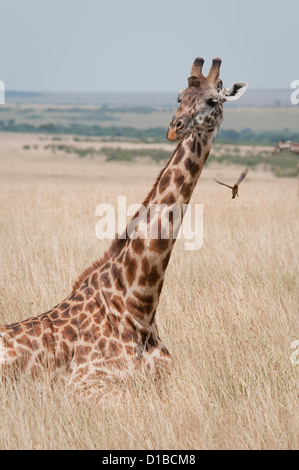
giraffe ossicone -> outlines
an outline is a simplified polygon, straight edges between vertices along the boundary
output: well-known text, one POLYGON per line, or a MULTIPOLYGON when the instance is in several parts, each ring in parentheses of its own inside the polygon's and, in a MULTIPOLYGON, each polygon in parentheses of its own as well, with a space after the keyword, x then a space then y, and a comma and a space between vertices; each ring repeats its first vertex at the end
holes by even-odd
MULTIPOLYGON (((0 366, 3 372, 18 367, 21 372, 36 375, 46 367, 51 369, 66 365, 67 383, 70 388, 88 396, 94 394, 105 396, 112 384, 122 381, 139 372, 148 373, 156 378, 172 367, 172 359, 169 352, 159 337, 156 321, 156 313, 167 267, 175 241, 172 230, 166 239, 161 234, 163 212, 159 212, 156 222, 160 236, 156 238, 116 238, 102 258, 94 263, 79 276, 69 296, 46 313, 11 325, 0 326, 0 366)), ((202 73, 203 59, 197 57, 193 64, 187 88, 178 95, 179 106, 169 125, 167 134, 169 140, 180 140, 175 151, 161 172, 143 204, 149 214, 151 204, 178 205, 183 220, 185 206, 189 202, 222 120, 224 102, 230 99, 238 99, 249 85, 242 83, 237 83, 226 89, 219 78, 221 59, 215 58, 206 78, 202 73)), ((151 223, 150 215, 146 223, 151 223)))

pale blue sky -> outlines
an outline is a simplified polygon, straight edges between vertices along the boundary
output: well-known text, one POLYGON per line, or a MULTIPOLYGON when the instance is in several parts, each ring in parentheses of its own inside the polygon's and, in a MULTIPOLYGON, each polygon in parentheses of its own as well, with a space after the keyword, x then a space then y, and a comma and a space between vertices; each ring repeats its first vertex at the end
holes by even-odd
POLYGON ((207 72, 213 57, 220 56, 223 60, 221 77, 226 87, 236 81, 248 81, 252 89, 263 88, 276 89, 289 88, 291 81, 299 79, 298 38, 299 0, 286 0, 282 2, 267 0, 204 0, 13 0, 0 0, 1 25, 0 30, 1 59, 0 80, 4 80, 7 90, 54 91, 175 91, 186 86, 186 81, 195 56, 203 56, 206 61, 204 72, 207 72))

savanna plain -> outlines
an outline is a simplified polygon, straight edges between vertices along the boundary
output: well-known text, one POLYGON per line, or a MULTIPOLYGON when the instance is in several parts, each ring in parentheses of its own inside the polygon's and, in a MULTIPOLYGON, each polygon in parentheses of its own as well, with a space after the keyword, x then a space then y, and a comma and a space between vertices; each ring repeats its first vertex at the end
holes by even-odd
MULTIPOLYGON (((47 374, 41 381, 33 382, 25 377, 17 381, 10 379, 0 385, 0 449, 294 449, 299 447, 298 389, 299 365, 291 361, 292 343, 299 339, 298 316, 299 284, 299 203, 297 178, 278 178, 263 168, 250 169, 247 177, 240 187, 240 197, 232 200, 230 190, 215 183, 214 178, 230 184, 235 182, 244 167, 240 158, 240 165, 210 164, 204 169, 191 200, 191 204, 203 204, 203 245, 199 251, 185 251, 183 239, 177 241, 169 264, 157 314, 157 321, 161 337, 173 356, 175 364, 173 373, 158 385, 146 379, 129 383, 122 401, 110 400, 100 404, 71 399, 65 392, 63 381, 51 382, 47 374)), ((45 146, 54 142, 48 136, 2 133, 1 141, 0 205, 1 209, 0 254, 0 324, 12 323, 47 311, 70 293, 72 284, 83 270, 102 255, 109 244, 109 240, 98 240, 95 235, 95 207, 104 202, 117 207, 117 196, 127 196, 127 204, 143 202, 164 162, 142 161, 129 162, 107 161, 99 155, 82 159, 76 153, 54 152, 45 146)), ((159 144, 171 156, 173 146, 159 144)), ((136 144, 121 143, 128 150, 136 144)))

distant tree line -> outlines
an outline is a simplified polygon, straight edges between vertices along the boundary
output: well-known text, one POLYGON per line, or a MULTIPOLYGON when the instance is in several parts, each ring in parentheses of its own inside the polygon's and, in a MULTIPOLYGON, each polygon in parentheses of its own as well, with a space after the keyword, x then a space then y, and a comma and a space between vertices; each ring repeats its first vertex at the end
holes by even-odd
MULTIPOLYGON (((282 159, 281 154, 272 155, 267 149, 261 150, 260 147, 251 150, 247 155, 240 156, 240 146, 236 145, 232 148, 227 150, 227 153, 220 155, 211 154, 206 164, 207 166, 213 162, 240 165, 241 161, 243 166, 254 168, 262 166, 265 170, 269 170, 277 176, 289 177, 293 177, 297 176, 297 172, 298 156, 289 152, 285 152, 282 159)), ((72 145, 60 143, 45 144, 45 149, 51 150, 53 153, 60 152, 76 155, 80 157, 86 157, 105 156, 107 161, 134 161, 138 158, 148 157, 154 161, 159 162, 170 158, 172 152, 159 149, 154 149, 146 147, 139 149, 125 149, 118 147, 105 147, 98 149, 91 146, 83 148, 72 145)), ((30 145, 26 145, 22 147, 26 150, 30 150, 30 145)))
MULTIPOLYGON (((42 124, 37 126, 32 124, 15 122, 12 118, 11 120, 0 120, 0 132, 40 133, 45 134, 65 134, 100 137, 112 137, 133 138, 145 141, 149 139, 161 142, 165 141, 167 128, 162 127, 157 127, 145 129, 137 129, 133 127, 86 125, 79 123, 73 123, 67 126, 61 124, 49 123, 42 124)), ((287 129, 280 131, 269 131, 255 132, 249 128, 239 131, 228 129, 220 129, 217 135, 217 143, 224 143, 255 144, 267 144, 271 145, 276 143, 282 138, 294 141, 299 142, 299 132, 292 132, 287 129)))
POLYGON ((60 124, 48 123, 37 126, 27 123, 17 123, 13 120, 8 120, 6 121, 0 120, 0 132, 38 133, 49 134, 66 134, 90 136, 119 137, 137 138, 142 140, 148 138, 162 139, 165 140, 166 136, 166 128, 159 127, 144 129, 137 129, 132 127, 110 126, 88 125, 73 123, 68 126, 65 126, 60 124))
MULTIPOLYGON (((97 155, 101 155, 106 157, 106 161, 133 161, 138 157, 150 157, 153 161, 159 162, 170 158, 170 152, 159 149, 152 149, 148 148, 138 149, 128 149, 105 147, 98 149, 91 147, 83 148, 79 148, 75 146, 62 144, 49 144, 43 147, 50 150, 54 153, 58 151, 77 155, 80 157, 87 157, 85 156, 93 157, 97 155)), ((26 150, 31 148, 27 145, 23 147, 26 150)))
POLYGON ((287 129, 280 131, 275 130, 273 131, 268 131, 256 132, 246 127, 244 130, 238 131, 231 129, 220 129, 217 134, 217 142, 222 143, 240 143, 253 144, 257 143, 262 144, 276 144, 282 137, 286 140, 290 140, 299 142, 299 132, 292 132, 287 129))

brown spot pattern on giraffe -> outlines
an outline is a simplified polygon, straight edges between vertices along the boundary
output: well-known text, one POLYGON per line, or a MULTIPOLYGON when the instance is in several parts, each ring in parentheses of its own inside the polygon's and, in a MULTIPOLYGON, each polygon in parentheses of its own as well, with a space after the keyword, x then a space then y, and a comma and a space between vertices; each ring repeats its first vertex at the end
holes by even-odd
POLYGON ((183 147, 182 143, 180 143, 177 148, 176 153, 175 151, 175 155, 174 162, 173 160, 174 165, 178 165, 181 161, 185 155, 185 151, 183 147))
POLYGON ((165 204, 170 206, 171 205, 175 204, 176 200, 176 199, 173 193, 170 190, 161 200, 161 204, 165 204))
POLYGON ((191 158, 187 158, 185 161, 185 167, 191 174, 194 178, 199 171, 199 169, 200 169, 198 164, 191 160, 191 158))
POLYGON ((169 239, 165 238, 166 239, 152 239, 150 242, 150 250, 158 253, 161 254, 169 247, 169 239))
POLYGON ((185 179, 184 175, 180 169, 177 169, 175 173, 175 176, 174 181, 176 185, 178 190, 179 190, 184 183, 185 179))
POLYGON ((168 169, 162 177, 159 184, 159 193, 162 194, 167 189, 170 184, 171 178, 171 171, 169 170, 168 169))
POLYGON ((138 266, 137 262, 134 258, 130 256, 129 252, 127 252, 124 262, 124 266, 126 269, 126 277, 128 281, 130 287, 131 287, 135 279, 138 266))
POLYGON ((132 240, 131 244, 133 249, 137 254, 141 254, 144 250, 145 244, 144 245, 144 240, 138 237, 138 238, 132 240))

